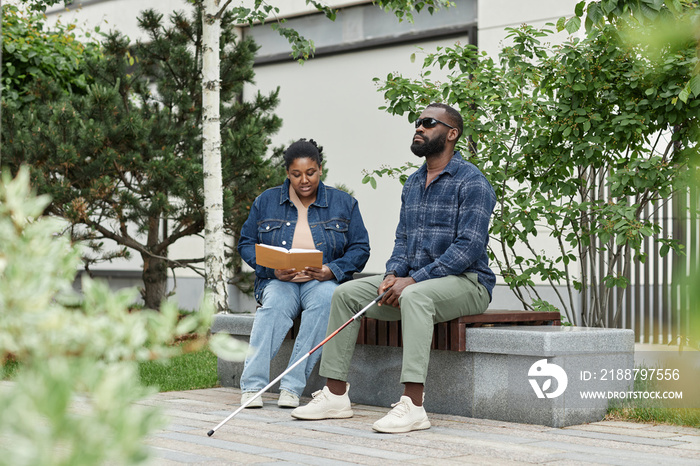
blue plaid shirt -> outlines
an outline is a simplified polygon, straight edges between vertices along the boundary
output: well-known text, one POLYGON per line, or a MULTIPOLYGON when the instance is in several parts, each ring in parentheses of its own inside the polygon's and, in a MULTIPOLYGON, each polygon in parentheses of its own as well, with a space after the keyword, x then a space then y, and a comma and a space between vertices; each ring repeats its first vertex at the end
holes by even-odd
POLYGON ((410 276, 417 282, 429 279, 472 272, 477 274, 479 282, 488 290, 490 297, 495 283, 495 276, 488 264, 487 250, 489 223, 496 199, 492 186, 480 171, 472 164, 464 160, 458 151, 446 167, 431 183, 426 190, 427 168, 425 164, 407 179, 402 192, 402 203, 393 252, 386 265, 386 271, 395 272, 397 277, 410 276))

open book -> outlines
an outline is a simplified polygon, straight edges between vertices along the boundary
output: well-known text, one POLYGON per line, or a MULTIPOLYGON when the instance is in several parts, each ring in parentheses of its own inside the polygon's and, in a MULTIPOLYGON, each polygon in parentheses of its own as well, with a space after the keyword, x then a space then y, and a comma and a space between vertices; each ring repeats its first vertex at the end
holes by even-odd
POLYGON ((256 258, 256 263, 262 266, 277 269, 289 269, 293 268, 300 271, 307 267, 322 267, 323 253, 315 249, 289 249, 261 244, 255 244, 256 258))

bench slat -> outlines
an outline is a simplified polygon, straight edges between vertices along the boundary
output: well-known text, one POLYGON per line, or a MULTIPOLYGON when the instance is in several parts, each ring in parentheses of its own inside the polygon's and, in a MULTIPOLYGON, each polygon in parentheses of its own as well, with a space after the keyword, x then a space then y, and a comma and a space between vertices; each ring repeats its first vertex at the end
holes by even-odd
POLYGON ((367 328, 367 327, 369 320, 365 319, 363 319, 359 322, 361 322, 361 327, 360 332, 358 335, 358 342, 361 337, 363 343, 361 344, 374 344, 374 342, 369 342, 367 338, 368 333, 367 328))
POLYGON ((482 314, 458 317, 457 321, 467 324, 478 323, 508 323, 515 322, 519 323, 543 321, 553 322, 556 325, 560 325, 560 312, 538 311, 510 311, 488 310, 482 314))
POLYGON ((400 347, 402 344, 402 339, 401 341, 402 336, 400 328, 400 321, 390 321, 389 324, 389 346, 396 347, 400 347))
POLYGON ((388 346, 388 326, 386 321, 377 321, 377 346, 388 346))
POLYGON ((450 348, 459 351, 466 351, 466 333, 465 335, 466 324, 454 320, 449 323, 450 327, 450 348))
POLYGON ((443 350, 447 350, 449 348, 448 331, 448 323, 444 322, 443 323, 439 323, 435 325, 435 330, 434 330, 437 334, 437 349, 443 350))
POLYGON ((366 319, 366 344, 377 345, 378 340, 377 339, 377 320, 373 319, 366 319))

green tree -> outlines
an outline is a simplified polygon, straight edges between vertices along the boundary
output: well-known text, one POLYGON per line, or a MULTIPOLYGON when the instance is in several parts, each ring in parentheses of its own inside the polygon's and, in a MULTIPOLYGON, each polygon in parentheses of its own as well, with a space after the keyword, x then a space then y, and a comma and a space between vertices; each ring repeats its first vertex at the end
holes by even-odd
MULTIPOLYGON (((619 29, 624 40, 636 44, 644 57, 653 61, 662 60, 664 55, 681 51, 695 42, 698 56, 700 56, 700 44, 697 40, 697 35, 700 30, 700 11, 695 0, 606 0, 589 2, 582 1, 577 4, 574 15, 570 18, 560 18, 556 25, 559 31, 565 29, 572 33, 580 29, 583 18, 586 31, 590 31, 594 28, 603 26, 607 23, 613 24, 619 29)), ((691 97, 696 98, 700 96, 700 64, 697 64, 678 97, 684 103, 691 97)))
POLYGON ((31 92, 37 81, 53 80, 60 86, 70 92, 85 92, 89 81, 82 64, 87 57, 99 54, 99 45, 88 37, 77 37, 75 24, 63 25, 59 23, 53 30, 48 30, 45 25, 43 15, 35 13, 27 15, 19 11, 17 7, 12 5, 2 5, 2 60, 3 74, 2 79, 3 99, 10 101, 29 102, 37 97, 31 92))
MULTIPOLYGON (((85 71, 94 81, 85 95, 67 94, 59 86, 33 87, 40 96, 19 113, 3 112, 3 138, 5 142, 6 161, 15 172, 22 163, 31 166, 33 183, 38 191, 53 196, 46 213, 67 219, 73 239, 89 241, 98 257, 105 258, 100 252, 103 240, 109 239, 121 246, 119 253, 137 252, 143 260, 143 299, 148 307, 157 308, 165 295, 168 268, 189 267, 201 273, 202 256, 175 261, 168 258, 168 248, 179 239, 201 233, 204 225, 202 159, 202 32, 201 9, 196 8, 191 16, 175 12, 167 25, 160 14, 149 10, 139 16, 139 25, 147 34, 148 40, 131 45, 128 39, 115 32, 108 34, 102 44, 103 57, 85 62, 85 71)), ((221 76, 221 118, 225 223, 233 231, 237 231, 247 216, 246 208, 261 189, 280 182, 282 174, 275 164, 275 158, 263 158, 271 135, 279 128, 280 120, 271 113, 277 103, 277 91, 267 96, 259 94, 248 102, 238 101, 244 84, 253 80, 252 63, 257 46, 250 40, 237 40, 232 14, 224 14, 222 18, 221 76)))
MULTIPOLYGON (((685 103, 679 99, 698 62, 694 40, 660 51, 661 59, 653 61, 644 55, 641 44, 623 41, 618 26, 605 21, 591 28, 584 39, 573 38, 558 47, 543 46, 552 32, 527 26, 506 29, 513 44, 501 50, 498 63, 471 46, 444 47, 424 58, 422 79, 412 80, 391 74, 381 83, 389 112, 415 119, 428 102, 440 100, 459 108, 465 119, 465 136, 460 149, 490 178, 499 199, 492 226, 492 253, 502 276, 526 307, 546 306, 535 287, 535 277, 553 286, 559 295, 559 303, 569 321, 591 326, 602 326, 607 315, 618 324, 622 307, 619 302, 610 304, 611 290, 627 286, 626 272, 632 261, 646 259, 640 250, 642 239, 660 232, 660 226, 643 217, 644 207, 659 208, 686 178, 688 157, 696 151, 700 100, 691 94, 685 103), (574 315, 576 292, 590 286, 595 300, 579 317, 574 315), (533 248, 534 237, 544 232, 558 249, 554 254, 533 248), (433 82, 429 71, 434 67, 450 69, 448 80, 433 82), (602 251, 608 258, 599 269, 584 266, 600 259, 602 251), (565 284, 565 294, 559 294, 557 284, 565 284), (583 264, 576 273, 573 262, 583 264)), ((364 182, 377 183, 373 177, 407 170, 403 168, 376 170, 366 175, 364 182)), ((662 254, 677 246, 670 238, 662 238, 662 254)), ((629 22, 625 28, 645 28, 645 21, 629 22)), ((573 27, 570 20, 560 20, 560 27, 573 27)), ((583 15, 583 3, 577 7, 577 17, 583 15)), ((685 8, 696 9, 694 2, 685 8)))
POLYGON ((19 111, 22 105, 35 99, 37 94, 32 89, 37 86, 46 85, 50 82, 54 82, 69 92, 84 93, 90 80, 85 74, 82 64, 87 57, 99 55, 99 48, 95 40, 89 37, 78 37, 75 24, 63 25, 59 23, 52 31, 45 27, 43 15, 34 12, 24 15, 15 5, 2 5, 2 72, 0 83, 2 90, 2 98, 7 107, 6 111, 13 113, 19 111))

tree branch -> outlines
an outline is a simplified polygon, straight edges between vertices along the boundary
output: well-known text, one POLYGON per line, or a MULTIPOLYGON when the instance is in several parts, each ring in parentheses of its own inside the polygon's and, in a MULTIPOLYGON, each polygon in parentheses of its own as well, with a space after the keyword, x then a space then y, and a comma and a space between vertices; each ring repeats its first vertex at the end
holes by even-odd
POLYGON ((232 1, 233 0, 227 0, 226 2, 221 8, 213 17, 213 18, 218 20, 219 19, 222 17, 224 11, 232 1))

